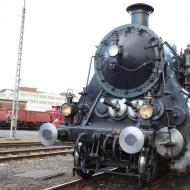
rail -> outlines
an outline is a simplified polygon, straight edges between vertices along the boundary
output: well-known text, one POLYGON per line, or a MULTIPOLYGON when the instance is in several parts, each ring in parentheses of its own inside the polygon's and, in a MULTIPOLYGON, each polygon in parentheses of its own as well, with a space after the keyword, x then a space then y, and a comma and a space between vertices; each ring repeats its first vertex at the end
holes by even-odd
MULTIPOLYGON (((1 142, 0 144, 0 148, 16 147, 20 147, 35 146, 44 146, 39 142, 1 142)), ((69 142, 64 142, 63 146, 64 145, 73 145, 73 142, 71 142, 67 141, 69 142)), ((54 145, 60 145, 60 143, 58 142, 54 145)))
POLYGON ((6 161, 22 159, 27 159, 31 158, 40 157, 56 155, 60 155, 71 154, 73 153, 73 146, 57 146, 55 147, 46 147, 48 148, 41 147, 33 149, 28 149, 14 150, 10 151, 8 150, 4 151, 0 151, 0 162, 2 161, 6 161))
POLYGON ((159 190, 160 188, 161 187, 162 187, 165 182, 173 175, 173 173, 169 173, 163 176, 155 182, 147 187, 143 188, 143 190, 159 190))
POLYGON ((106 175, 105 173, 97 173, 99 174, 95 174, 92 178, 93 179, 87 180, 83 179, 79 179, 68 182, 61 184, 48 188, 44 189, 45 190, 72 190, 70 189, 75 190, 80 190, 86 188, 84 189, 88 189, 89 188, 89 184, 93 182, 92 181, 98 180, 99 179, 106 175))
POLYGON ((4 147, 2 148, 7 147, 5 148, 12 147, 20 147, 33 146, 37 146, 42 144, 39 142, 4 142, 6 143, 2 142, 1 144, 0 142, 0 147, 4 147))
MULTIPOLYGON (((115 178, 111 178, 110 175, 110 174, 105 173, 101 173, 93 176, 90 180, 80 179, 75 180, 65 183, 50 187, 43 190, 71 190, 69 189, 76 190, 84 190, 89 189, 87 190, 96 189, 96 187, 94 187, 95 183, 99 180, 100 180, 104 179, 112 182, 109 182, 113 184, 112 188, 111 186, 110 188, 110 184, 106 183, 102 185, 103 186, 98 189, 119 189, 123 183, 122 184, 114 185, 115 181, 111 181, 115 178)), ((154 183, 149 186, 143 188, 140 190, 159 190, 167 180, 172 174, 170 173, 162 177, 154 183)), ((134 190, 138 189, 137 184, 133 183, 133 185, 129 185, 130 187, 129 189, 135 189, 134 190), (134 185, 134 188, 132 186, 134 185)), ((126 190, 127 188, 127 183, 132 183, 126 181, 126 190)), ((117 184, 117 181, 116 182, 117 184)))

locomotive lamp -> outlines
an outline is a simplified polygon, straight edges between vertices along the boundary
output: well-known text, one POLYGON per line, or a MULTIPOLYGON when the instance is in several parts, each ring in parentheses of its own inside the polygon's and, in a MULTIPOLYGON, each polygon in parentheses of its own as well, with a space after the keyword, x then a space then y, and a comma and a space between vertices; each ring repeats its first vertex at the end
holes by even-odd
POLYGON ((73 110, 73 98, 76 97, 74 94, 72 89, 68 89, 66 93, 64 93, 64 96, 66 96, 66 103, 63 104, 61 109, 61 113, 62 112, 65 117, 66 115, 66 117, 71 115, 73 110))
POLYGON ((153 106, 149 104, 144 104, 146 105, 141 106, 139 110, 139 115, 144 119, 148 119, 152 117, 154 111, 153 106))
POLYGON ((64 116, 68 116, 71 115, 72 111, 72 105, 67 103, 63 104, 62 108, 62 112, 64 116))
POLYGON ((118 55, 119 51, 119 49, 118 45, 112 45, 108 47, 108 53, 110 57, 114 57, 118 55))
POLYGON ((118 34, 116 31, 113 35, 111 44, 108 48, 108 54, 110 57, 114 57, 118 55, 119 53, 119 48, 118 43, 119 39, 118 34))
POLYGON ((76 97, 74 94, 72 89, 68 89, 66 93, 63 94, 65 97, 66 95, 65 102, 62 106, 61 111, 64 116, 64 124, 67 126, 73 124, 74 120, 75 112, 76 109, 75 104, 73 100, 74 97, 76 97))

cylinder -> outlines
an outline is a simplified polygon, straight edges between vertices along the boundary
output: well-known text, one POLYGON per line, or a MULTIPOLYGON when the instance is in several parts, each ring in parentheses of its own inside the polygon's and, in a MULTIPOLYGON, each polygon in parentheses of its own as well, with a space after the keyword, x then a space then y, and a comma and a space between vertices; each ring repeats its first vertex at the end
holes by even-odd
POLYGON ((131 14, 131 24, 143 25, 148 27, 149 25, 149 16, 154 10, 154 8, 149 5, 141 3, 136 3, 138 4, 135 4, 128 6, 126 10, 131 14))

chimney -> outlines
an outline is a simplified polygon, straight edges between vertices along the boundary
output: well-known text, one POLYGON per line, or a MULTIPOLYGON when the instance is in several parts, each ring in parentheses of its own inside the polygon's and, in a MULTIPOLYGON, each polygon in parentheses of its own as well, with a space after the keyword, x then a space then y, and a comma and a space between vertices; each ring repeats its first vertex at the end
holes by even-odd
POLYGON ((126 10, 127 10, 127 12, 131 14, 131 24, 143 25, 148 27, 149 25, 149 16, 154 10, 155 9, 151 6, 143 3, 139 3, 135 4, 128 6, 126 10))

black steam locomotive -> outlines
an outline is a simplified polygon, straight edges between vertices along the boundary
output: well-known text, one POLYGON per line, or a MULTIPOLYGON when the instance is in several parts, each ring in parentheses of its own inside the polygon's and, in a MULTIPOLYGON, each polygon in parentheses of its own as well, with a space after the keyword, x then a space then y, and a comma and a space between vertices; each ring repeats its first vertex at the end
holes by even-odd
POLYGON ((110 172, 123 175, 137 176, 143 184, 148 184, 157 178, 160 174, 168 169, 170 165, 183 156, 189 139, 190 130, 188 101, 190 89, 190 50, 188 46, 182 54, 178 55, 175 48, 168 43, 163 41, 148 27, 148 16, 155 10, 147 4, 138 3, 130 6, 126 9, 131 15, 132 23, 125 25, 116 28, 106 35, 100 43, 97 49, 95 56, 92 57, 90 67, 94 60, 94 64, 95 74, 80 94, 81 96, 79 102, 74 102, 72 93, 68 92, 66 98, 66 102, 62 107, 62 111, 65 117, 64 124, 56 128, 50 124, 45 124, 41 127, 40 132, 41 139, 43 144, 48 145, 52 144, 57 138, 60 140, 72 140, 76 142, 74 153, 74 171, 80 176, 84 178, 89 178, 96 172, 110 172))

